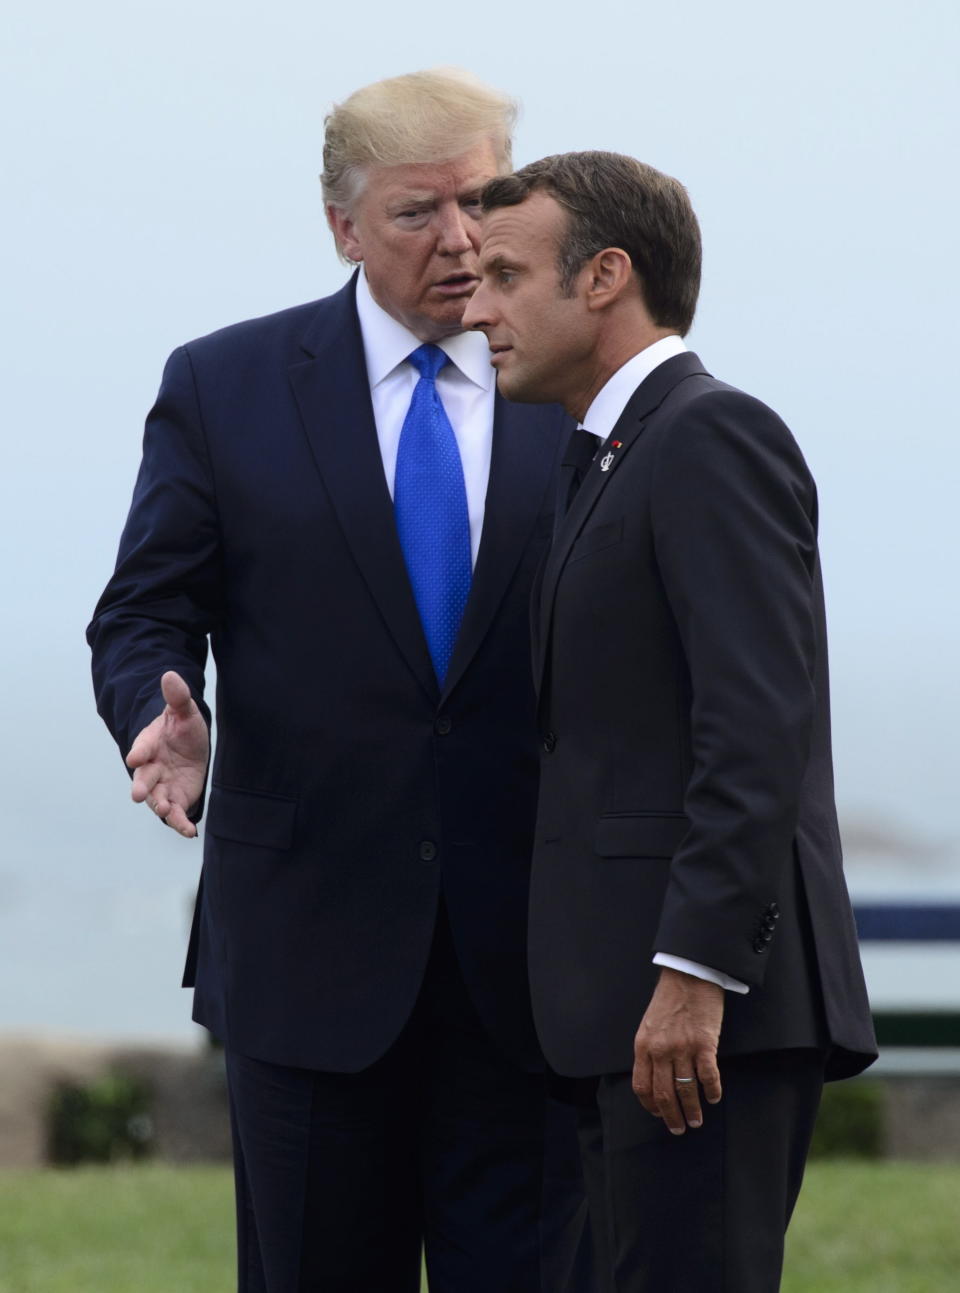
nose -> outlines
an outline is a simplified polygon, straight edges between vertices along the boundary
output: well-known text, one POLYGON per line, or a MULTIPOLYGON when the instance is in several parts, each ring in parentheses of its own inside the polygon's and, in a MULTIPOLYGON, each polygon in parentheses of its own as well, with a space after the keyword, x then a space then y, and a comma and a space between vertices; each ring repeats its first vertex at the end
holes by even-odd
POLYGON ((462 319, 462 326, 466 329, 474 329, 485 330, 493 325, 492 311, 488 299, 488 292, 485 282, 481 281, 468 301, 462 319))
POLYGON ((458 201, 443 204, 438 213, 437 250, 442 255, 462 255, 471 250, 476 250, 479 244, 480 231, 478 223, 464 212, 458 201))

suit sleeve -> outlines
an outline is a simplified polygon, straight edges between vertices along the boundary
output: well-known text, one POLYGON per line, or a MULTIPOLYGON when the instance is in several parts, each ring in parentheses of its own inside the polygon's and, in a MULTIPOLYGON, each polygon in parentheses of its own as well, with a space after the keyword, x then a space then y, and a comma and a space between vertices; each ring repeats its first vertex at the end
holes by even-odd
POLYGON ((762 983, 768 958, 757 954, 754 944, 764 913, 778 898, 781 877, 792 856, 800 789, 807 762, 814 708, 816 511, 814 484, 790 432, 769 408, 738 391, 711 392, 687 406, 660 446, 653 484, 654 541, 659 572, 682 642, 690 677, 691 773, 684 802, 690 828, 673 861, 655 943, 657 950, 709 965, 751 986, 762 983))
POLYGON ((93 683, 99 712, 125 756, 138 732, 164 709, 159 679, 167 669, 181 673, 209 724, 211 715, 203 700, 207 639, 221 618, 222 587, 219 530, 214 487, 189 355, 183 348, 168 360, 156 403, 147 417, 142 460, 129 513, 121 538, 116 568, 96 608, 86 636, 92 650, 93 683))

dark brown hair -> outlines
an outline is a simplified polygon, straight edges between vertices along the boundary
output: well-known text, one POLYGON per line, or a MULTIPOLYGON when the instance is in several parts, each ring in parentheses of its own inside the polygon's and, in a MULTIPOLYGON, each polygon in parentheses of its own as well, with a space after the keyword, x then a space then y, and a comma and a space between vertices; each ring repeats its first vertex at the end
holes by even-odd
POLYGON ((684 336, 692 324, 699 291, 701 267, 701 246, 699 226, 686 190, 678 181, 630 157, 610 152, 589 151, 554 155, 531 164, 510 175, 495 178, 486 185, 481 196, 484 211, 519 204, 537 190, 550 194, 567 213, 567 226, 560 238, 558 261, 562 291, 569 295, 579 270, 595 253, 612 246, 629 254, 649 314, 656 326, 672 328, 684 336))

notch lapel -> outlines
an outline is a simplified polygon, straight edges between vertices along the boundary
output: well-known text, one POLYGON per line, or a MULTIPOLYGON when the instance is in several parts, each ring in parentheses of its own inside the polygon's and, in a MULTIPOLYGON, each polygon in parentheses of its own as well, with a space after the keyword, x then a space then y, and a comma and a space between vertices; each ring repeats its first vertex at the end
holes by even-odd
POLYGON ((619 468, 631 447, 642 434, 649 419, 680 382, 694 375, 708 375, 697 355, 692 352, 685 352, 664 361, 653 370, 632 395, 612 432, 600 447, 567 513, 555 531, 555 540, 545 565, 540 597, 538 651, 535 668, 538 691, 542 686, 549 647, 549 639, 558 582, 570 551, 606 486, 619 468), (614 448, 615 441, 620 441, 620 447, 614 448))
POLYGON ((496 394, 490 474, 485 503, 483 529, 471 590, 442 691, 445 698, 463 675, 487 633, 518 566, 543 506, 565 438, 557 433, 567 416, 556 406, 513 405, 496 394))
POLYGON ((289 368, 289 376, 316 466, 349 547, 391 634, 415 677, 430 697, 436 700, 438 689, 398 539, 392 503, 383 470, 355 304, 355 278, 320 308, 301 344, 307 358, 289 368))

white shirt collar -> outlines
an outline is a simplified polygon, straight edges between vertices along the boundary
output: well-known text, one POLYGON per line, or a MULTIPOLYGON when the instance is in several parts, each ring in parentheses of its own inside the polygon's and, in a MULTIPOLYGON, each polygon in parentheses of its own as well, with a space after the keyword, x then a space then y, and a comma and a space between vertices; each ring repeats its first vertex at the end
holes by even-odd
MULTIPOLYGON (((386 312, 373 298, 362 267, 356 283, 356 305, 364 347, 367 374, 372 389, 393 371, 422 343, 412 332, 386 312)), ((451 336, 437 343, 460 373, 483 390, 490 389, 495 379, 495 373, 490 364, 489 346, 483 333, 467 331, 451 336)))
POLYGON ((631 358, 611 376, 595 397, 586 412, 581 427, 603 440, 609 436, 634 392, 643 380, 665 360, 685 352, 686 347, 681 337, 670 335, 655 342, 631 358))

